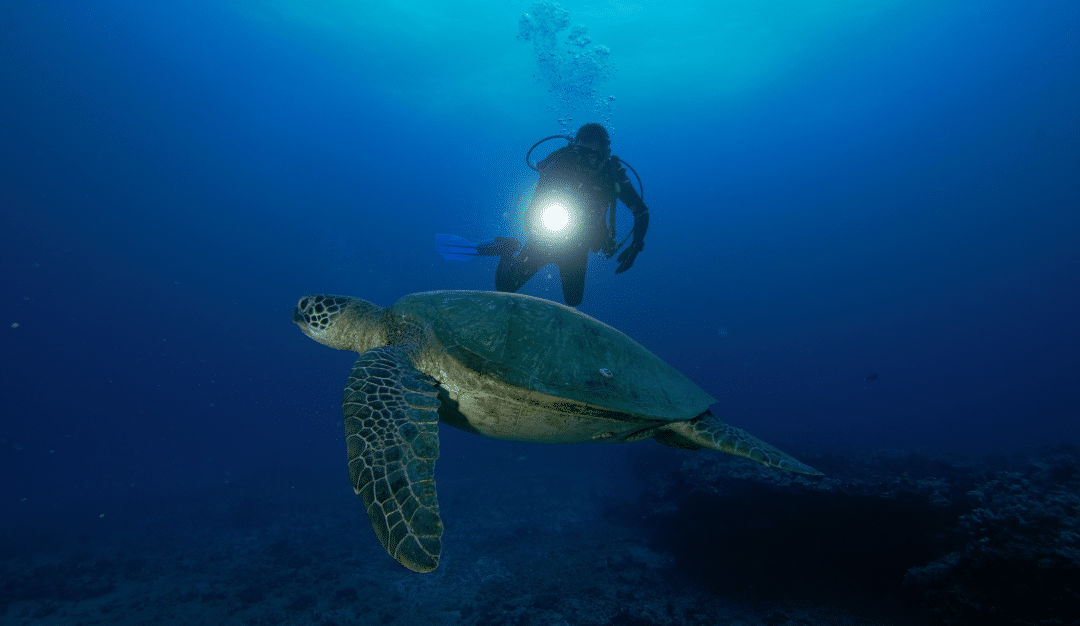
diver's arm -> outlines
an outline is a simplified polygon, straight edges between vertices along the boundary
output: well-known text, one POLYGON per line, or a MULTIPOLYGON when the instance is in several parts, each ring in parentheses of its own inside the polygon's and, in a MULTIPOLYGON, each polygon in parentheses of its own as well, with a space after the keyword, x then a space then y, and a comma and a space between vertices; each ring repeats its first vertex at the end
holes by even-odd
POLYGON ((624 168, 620 165, 617 171, 617 177, 619 189, 618 199, 629 208, 634 217, 633 241, 643 241, 649 225, 649 210, 636 190, 631 183, 624 168))
POLYGON ((616 270, 617 274, 628 270, 633 264, 636 257, 644 248, 644 239, 649 226, 649 210, 636 190, 631 184, 624 168, 620 165, 617 173, 619 189, 618 198, 630 210, 634 217, 634 224, 632 232, 632 240, 629 246, 619 255, 618 260, 620 264, 616 270))

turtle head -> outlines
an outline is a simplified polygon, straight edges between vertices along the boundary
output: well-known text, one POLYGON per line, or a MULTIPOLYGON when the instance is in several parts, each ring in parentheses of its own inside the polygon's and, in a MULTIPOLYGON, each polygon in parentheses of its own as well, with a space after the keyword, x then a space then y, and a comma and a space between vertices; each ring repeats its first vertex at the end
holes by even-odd
POLYGON ((364 352, 373 347, 387 345, 387 333, 383 308, 361 299, 342 296, 319 294, 321 295, 306 295, 299 300, 293 314, 293 320, 307 336, 324 345, 337 349, 364 352))

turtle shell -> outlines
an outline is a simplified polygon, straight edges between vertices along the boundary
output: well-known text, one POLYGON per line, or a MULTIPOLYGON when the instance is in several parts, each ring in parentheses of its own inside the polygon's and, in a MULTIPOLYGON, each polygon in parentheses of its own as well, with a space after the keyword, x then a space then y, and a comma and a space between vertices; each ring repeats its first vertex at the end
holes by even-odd
POLYGON ((395 312, 415 318, 427 327, 438 347, 467 368, 510 385, 650 419, 673 421, 693 419, 716 401, 693 382, 620 331, 565 305, 527 295, 482 291, 435 291, 407 295, 392 305, 395 312))

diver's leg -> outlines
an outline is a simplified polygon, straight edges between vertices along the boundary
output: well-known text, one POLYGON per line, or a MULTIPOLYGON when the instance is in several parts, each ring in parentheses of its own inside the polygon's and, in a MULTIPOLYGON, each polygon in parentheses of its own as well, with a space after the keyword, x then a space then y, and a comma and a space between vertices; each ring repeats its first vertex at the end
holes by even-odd
POLYGON ((558 264, 565 302, 568 306, 575 307, 581 304, 583 297, 585 277, 589 251, 587 247, 583 247, 579 252, 574 252, 572 256, 562 261, 558 264))
POLYGON ((503 292, 516 292, 548 261, 527 244, 516 257, 506 254, 502 255, 496 271, 496 290, 503 292))
POLYGON ((486 241, 476 244, 477 254, 481 256, 502 256, 513 255, 522 246, 515 238, 497 237, 490 241, 486 241))

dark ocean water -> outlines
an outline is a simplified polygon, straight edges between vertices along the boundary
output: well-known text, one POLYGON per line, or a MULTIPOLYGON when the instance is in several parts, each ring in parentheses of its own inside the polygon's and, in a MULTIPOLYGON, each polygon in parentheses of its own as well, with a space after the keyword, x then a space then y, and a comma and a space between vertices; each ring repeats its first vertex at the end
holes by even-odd
MULTIPOLYGON (((695 577, 673 524, 708 505, 671 494, 694 483, 691 455, 649 443, 557 447, 486 440, 443 427, 437 474, 446 530, 443 568, 430 575, 408 573, 382 551, 347 483, 339 395, 355 355, 315 345, 289 317, 303 293, 344 293, 387 306, 404 294, 435 289, 493 289, 495 260, 447 261, 434 254, 433 234, 522 235, 518 221, 534 177, 523 154, 537 139, 603 121, 612 132, 613 150, 637 170, 652 217, 645 250, 629 272, 614 276, 615 261, 593 257, 580 310, 623 330, 718 398, 721 418, 797 455, 824 461, 853 500, 837 505, 818 485, 775 507, 806 506, 842 518, 838 509, 895 492, 855 489, 857 472, 836 459, 865 459, 887 485, 889 470, 952 520, 978 506, 961 493, 935 500, 934 475, 988 493, 1021 476, 1053 490, 1075 479, 1068 461, 1037 461, 1029 476, 1002 458, 1071 454, 1080 441, 1080 6, 1071 1, 665 3, 567 1, 571 26, 553 32, 554 5, 522 2, 0 2, 0 623, 858 623, 860 620, 957 620, 951 613, 910 618, 887 583, 855 601, 789 580, 750 594, 726 577, 695 577), (990 481, 957 459, 998 459, 990 481), (891 459, 921 454, 917 472, 891 459)), ((521 292, 562 301, 557 272, 542 271, 521 292)), ((959 542, 899 560, 896 574, 954 553, 959 542)), ((838 588, 859 577, 838 560, 831 579, 838 588)))

